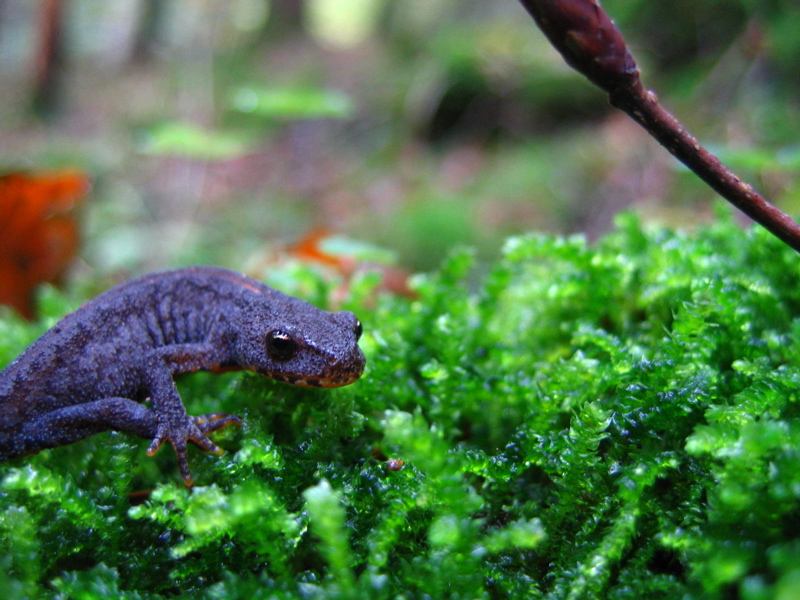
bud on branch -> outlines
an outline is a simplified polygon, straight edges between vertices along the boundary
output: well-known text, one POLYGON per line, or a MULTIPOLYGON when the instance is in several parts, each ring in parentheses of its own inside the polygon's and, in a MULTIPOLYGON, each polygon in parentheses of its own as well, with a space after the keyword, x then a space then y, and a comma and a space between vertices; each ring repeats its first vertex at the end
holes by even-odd
POLYGON ((638 68, 627 48, 622 35, 608 15, 595 0, 520 0, 554 47, 559 51, 570 66, 584 75, 599 87, 609 92, 621 85, 629 84, 629 80, 638 79, 638 68))

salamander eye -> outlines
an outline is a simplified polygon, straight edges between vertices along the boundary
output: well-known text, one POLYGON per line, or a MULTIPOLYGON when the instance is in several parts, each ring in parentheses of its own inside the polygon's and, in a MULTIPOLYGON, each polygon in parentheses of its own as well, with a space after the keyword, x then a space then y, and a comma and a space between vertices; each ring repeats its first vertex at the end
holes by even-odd
POLYGON ((297 350, 298 346, 297 342, 288 334, 280 330, 275 330, 267 334, 266 339, 266 348, 269 354, 274 358, 278 360, 287 360, 294 356, 297 350))
POLYGON ((357 319, 356 321, 355 328, 355 332, 356 340, 359 340, 362 335, 363 331, 363 327, 361 321, 357 319))

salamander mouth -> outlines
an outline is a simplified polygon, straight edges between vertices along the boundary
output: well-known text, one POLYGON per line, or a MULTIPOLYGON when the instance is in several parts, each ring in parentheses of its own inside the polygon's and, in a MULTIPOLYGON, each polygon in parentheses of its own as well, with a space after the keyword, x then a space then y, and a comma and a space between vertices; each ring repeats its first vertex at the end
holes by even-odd
POLYGON ((278 381, 301 387, 322 388, 332 388, 344 386, 354 382, 360 377, 361 371, 356 372, 339 374, 335 377, 317 377, 297 376, 282 374, 271 374, 270 377, 278 381))
POLYGON ((328 367, 321 373, 299 373, 277 369, 273 370, 255 365, 250 365, 250 370, 271 378, 277 381, 301 387, 320 388, 333 388, 348 385, 358 380, 361 376, 364 370, 366 362, 363 353, 359 349, 345 361, 328 363, 328 367))

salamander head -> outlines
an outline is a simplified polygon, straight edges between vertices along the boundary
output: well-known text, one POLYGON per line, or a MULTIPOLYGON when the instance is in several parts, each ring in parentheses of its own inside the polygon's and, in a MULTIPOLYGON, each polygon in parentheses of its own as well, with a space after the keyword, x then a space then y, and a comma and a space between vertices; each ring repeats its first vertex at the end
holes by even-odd
POLYGON ((362 375, 366 360, 357 343, 362 333, 362 325, 352 312, 328 313, 297 299, 286 297, 292 302, 276 315, 274 309, 260 315, 250 314, 245 319, 249 322, 245 332, 239 331, 240 363, 243 367, 276 380, 300 386, 329 388, 343 386, 354 382, 362 375))

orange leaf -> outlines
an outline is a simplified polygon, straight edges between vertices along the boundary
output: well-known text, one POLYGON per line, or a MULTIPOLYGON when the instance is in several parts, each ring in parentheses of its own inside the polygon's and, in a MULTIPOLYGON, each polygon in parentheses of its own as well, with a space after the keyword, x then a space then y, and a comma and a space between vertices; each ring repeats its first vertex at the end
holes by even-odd
POLYGON ((33 293, 38 284, 45 282, 58 284, 79 247, 80 237, 76 210, 83 202, 90 188, 90 182, 85 174, 70 170, 52 174, 34 175, 16 172, 0 176, 0 303, 12 306, 26 318, 34 318, 33 293))
POLYGON ((356 271, 377 271, 383 276, 380 290, 412 298, 417 296, 408 286, 408 279, 409 273, 398 267, 355 259, 357 257, 330 253, 322 247, 323 242, 332 234, 328 231, 321 228, 311 231, 296 243, 287 249, 290 254, 299 260, 307 262, 320 264, 333 269, 343 276, 348 282, 356 271))
POLYGON ((323 250, 320 243, 330 236, 330 232, 324 229, 314 229, 308 233, 296 243, 288 248, 289 253, 302 261, 318 263, 335 269, 344 275, 350 275, 353 268, 353 261, 345 257, 337 256, 323 250))

